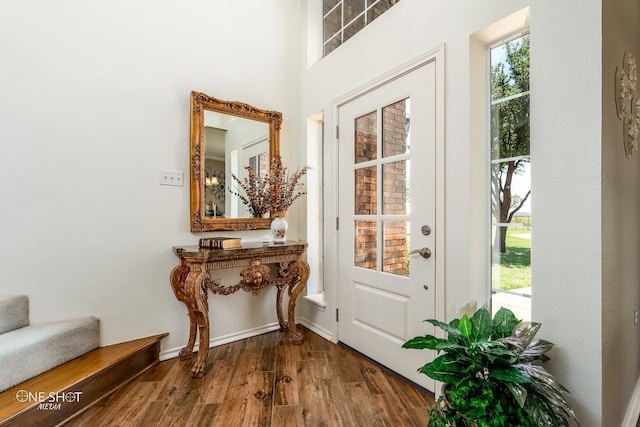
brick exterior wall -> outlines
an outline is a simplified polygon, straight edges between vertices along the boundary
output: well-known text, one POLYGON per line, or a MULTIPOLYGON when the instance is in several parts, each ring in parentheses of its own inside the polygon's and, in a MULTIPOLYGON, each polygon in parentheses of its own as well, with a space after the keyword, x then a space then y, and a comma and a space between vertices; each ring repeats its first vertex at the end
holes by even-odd
MULTIPOLYGON (((407 160, 382 163, 382 215, 407 215, 407 160)), ((407 253, 409 224, 407 221, 383 221, 384 254, 382 262, 382 271, 400 275, 408 275, 409 269, 407 253)), ((383 108, 382 154, 384 158, 405 153, 407 149, 407 136, 408 122, 406 116, 406 104, 404 100, 383 108)), ((377 165, 355 169, 355 199, 354 214, 359 215, 378 215, 377 165)), ((377 270, 377 221, 356 220, 355 229, 355 266, 377 270)), ((373 112, 355 119, 355 164, 377 159, 377 113, 373 112)))

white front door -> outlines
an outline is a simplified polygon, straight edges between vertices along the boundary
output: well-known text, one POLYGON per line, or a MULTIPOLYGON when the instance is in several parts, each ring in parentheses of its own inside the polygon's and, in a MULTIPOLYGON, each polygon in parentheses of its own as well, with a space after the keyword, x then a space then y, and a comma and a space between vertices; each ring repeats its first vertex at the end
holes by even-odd
POLYGON ((442 231, 436 228, 436 65, 435 59, 340 106, 338 110, 339 130, 338 148, 339 160, 339 340, 405 377, 434 391, 434 382, 416 370, 433 358, 433 351, 402 349, 402 343, 415 336, 434 332, 423 320, 435 317, 436 268, 435 257, 439 255, 435 236, 442 231))

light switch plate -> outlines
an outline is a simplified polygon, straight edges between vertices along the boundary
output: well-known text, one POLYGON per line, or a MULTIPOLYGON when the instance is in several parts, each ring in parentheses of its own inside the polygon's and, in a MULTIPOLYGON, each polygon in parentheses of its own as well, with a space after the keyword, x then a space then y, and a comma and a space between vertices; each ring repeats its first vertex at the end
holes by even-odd
POLYGON ((184 172, 182 171, 171 170, 165 169, 160 169, 160 185, 179 186, 184 186, 184 172))

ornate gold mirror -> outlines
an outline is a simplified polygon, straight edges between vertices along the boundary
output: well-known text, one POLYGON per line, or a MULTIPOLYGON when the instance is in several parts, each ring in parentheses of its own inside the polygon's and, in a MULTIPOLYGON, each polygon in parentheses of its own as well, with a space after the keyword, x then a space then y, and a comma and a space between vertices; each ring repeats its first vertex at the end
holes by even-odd
POLYGON ((279 155, 279 133, 283 117, 280 112, 263 110, 240 102, 220 100, 202 93, 192 91, 191 96, 191 139, 190 144, 191 172, 190 176, 191 214, 191 232, 198 232, 224 230, 238 230, 265 229, 270 227, 271 218, 253 218, 235 193, 238 187, 232 177, 232 173, 242 180, 246 175, 246 166, 251 166, 256 173, 268 173, 270 159, 279 155))

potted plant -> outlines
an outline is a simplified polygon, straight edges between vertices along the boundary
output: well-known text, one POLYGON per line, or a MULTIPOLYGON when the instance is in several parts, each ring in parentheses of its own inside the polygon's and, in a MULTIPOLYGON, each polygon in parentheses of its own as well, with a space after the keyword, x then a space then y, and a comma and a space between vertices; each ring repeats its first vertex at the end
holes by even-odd
POLYGON ((579 426, 578 418, 563 395, 567 390, 539 363, 550 359, 546 354, 555 344, 544 340, 534 339, 542 324, 533 322, 520 322, 510 310, 501 307, 493 319, 487 309, 481 308, 470 317, 466 315, 447 324, 434 319, 425 320, 446 332, 448 338, 438 338, 432 335, 418 336, 406 342, 403 348, 435 350, 439 355, 433 361, 422 366, 418 371, 444 384, 443 392, 436 405, 430 411, 429 427, 495 426, 568 426, 571 419, 579 426))

